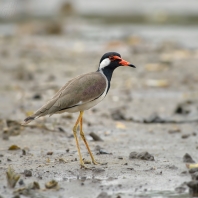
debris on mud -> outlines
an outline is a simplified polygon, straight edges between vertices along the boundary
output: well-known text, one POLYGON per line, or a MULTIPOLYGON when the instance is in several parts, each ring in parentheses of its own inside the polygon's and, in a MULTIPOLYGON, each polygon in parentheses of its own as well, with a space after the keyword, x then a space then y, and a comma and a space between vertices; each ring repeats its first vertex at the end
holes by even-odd
POLYGON ((94 168, 91 170, 95 173, 100 173, 105 171, 105 169, 101 168, 94 168))
POLYGON ((138 159, 150 161, 154 161, 154 156, 150 154, 147 152, 143 152, 139 153, 135 152, 131 152, 129 156, 129 159, 138 159))
POLYGON ((193 169, 189 169, 189 173, 192 174, 196 172, 198 172, 198 168, 191 168, 193 169))
POLYGON ((198 181, 196 180, 195 180, 188 182, 187 185, 189 188, 189 192, 193 197, 197 197, 198 195, 198 181))
POLYGON ((189 169, 198 168, 198 164, 186 164, 186 167, 189 169))
POLYGON ((195 163, 195 162, 192 158, 187 152, 183 157, 183 162, 188 163, 195 163))
POLYGON ((183 102, 179 104, 178 105, 175 110, 174 112, 176 113, 174 114, 187 115, 191 113, 195 113, 195 110, 198 114, 197 110, 198 104, 198 102, 193 101, 189 100, 184 102, 183 102))
POLYGON ((32 99, 37 100, 41 100, 42 98, 42 96, 38 93, 34 95, 33 94, 32 99))
POLYGON ((102 149, 100 149, 98 153, 95 154, 100 155, 112 155, 112 153, 110 153, 102 149))
POLYGON ((103 141, 103 139, 99 136, 93 132, 92 131, 89 135, 93 138, 94 141, 103 141))
POLYGON ((24 175, 27 177, 31 177, 32 176, 32 172, 29 170, 24 170, 24 175))
POLYGON ((9 136, 15 136, 19 135, 24 128, 23 128, 19 122, 12 120, 0 120, 0 128, 4 129, 3 130, 3 136, 2 136, 4 140, 8 140, 9 138, 9 136))
POLYGON ((59 187, 58 182, 54 180, 52 180, 48 182, 45 184, 45 187, 48 189, 57 189, 58 191, 59 187))
POLYGON ((156 113, 151 114, 148 118, 144 119, 144 121, 142 122, 147 123, 165 123, 169 121, 168 119, 164 118, 163 118, 156 113))
POLYGON ((169 130, 168 133, 171 134, 180 133, 181 131, 181 129, 176 127, 174 128, 169 130))
POLYGON ((126 129, 126 127, 123 123, 119 122, 116 123, 116 128, 121 129, 126 129))
POLYGON ((57 159, 54 159, 60 163, 67 163, 67 161, 65 159, 61 158, 57 159))
POLYGON ((172 123, 173 124, 190 123, 197 122, 198 120, 198 116, 191 117, 183 119, 172 116, 164 117, 166 116, 158 115, 157 113, 153 113, 147 118, 136 119, 132 117, 128 119, 127 120, 127 121, 131 121, 137 123, 154 124, 152 123, 168 124, 172 123))
POLYGON ((101 192, 97 197, 98 198, 110 198, 112 197, 105 192, 101 192))
POLYGON ((130 170, 134 170, 134 168, 133 167, 129 167, 126 169, 130 170))
POLYGON ((22 149, 22 155, 26 155, 27 153, 25 149, 22 149))
POLYGON ((183 183, 179 186, 175 188, 175 191, 178 193, 184 193, 187 189, 186 182, 183 183))
POLYGON ((53 155, 53 152, 47 152, 47 155, 53 155))
POLYGON ((16 173, 14 169, 10 166, 9 167, 6 173, 7 183, 10 188, 14 188, 20 177, 20 175, 16 173))
POLYGON ((24 182, 23 179, 20 179, 19 182, 20 187, 21 186, 26 184, 24 182))
POLYGON ((186 138, 190 137, 190 134, 184 134, 180 137, 183 139, 188 139, 186 138))
POLYGON ((111 111, 111 115, 112 119, 118 121, 123 120, 127 120, 123 111, 124 110, 120 110, 124 108, 118 108, 120 109, 115 109, 111 111))
POLYGON ((15 145, 11 145, 8 149, 9 150, 20 150, 21 148, 19 146, 15 145))
POLYGON ((177 166, 173 165, 167 165, 166 168, 174 170, 177 170, 179 168, 177 166))
POLYGON ((65 131, 62 127, 58 127, 58 131, 61 132, 65 133, 65 131))
POLYGON ((22 188, 20 188, 14 191, 13 194, 16 195, 22 195, 26 196, 35 197, 35 193, 34 190, 39 190, 40 188, 40 186, 38 182, 33 182, 28 185, 22 188))

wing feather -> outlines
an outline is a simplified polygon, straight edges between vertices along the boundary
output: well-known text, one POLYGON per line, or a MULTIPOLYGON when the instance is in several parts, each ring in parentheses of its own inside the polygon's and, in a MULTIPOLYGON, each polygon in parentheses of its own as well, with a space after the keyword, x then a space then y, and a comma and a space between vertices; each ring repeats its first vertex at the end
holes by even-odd
POLYGON ((97 98, 104 93, 106 86, 106 81, 104 76, 99 72, 94 72, 82 75, 81 75, 67 82, 54 96, 54 97, 34 113, 34 115, 30 118, 40 117, 42 116, 55 114, 63 110, 71 107, 74 106, 83 104, 93 100, 97 98))

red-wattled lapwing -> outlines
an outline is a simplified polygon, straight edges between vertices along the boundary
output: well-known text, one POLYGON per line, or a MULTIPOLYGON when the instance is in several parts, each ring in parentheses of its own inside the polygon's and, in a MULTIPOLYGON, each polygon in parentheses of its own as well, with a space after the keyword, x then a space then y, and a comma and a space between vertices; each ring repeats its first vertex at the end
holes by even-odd
POLYGON ((80 150, 80 148, 77 136, 77 128, 80 122, 80 134, 84 142, 91 157, 93 164, 97 164, 91 151, 84 135, 83 128, 83 115, 84 111, 89 109, 97 104, 104 99, 110 87, 110 83, 113 72, 116 68, 120 66, 124 66, 135 67, 135 66, 126 61, 121 58, 120 54, 113 52, 108 52, 103 55, 100 62, 98 69, 96 72, 87 73, 76 77, 65 84, 55 95, 55 96, 39 109, 31 116, 26 118, 22 124, 25 125, 37 118, 42 116, 49 115, 57 114, 65 112, 80 112, 79 116, 73 128, 73 132, 75 139, 77 147, 80 160, 81 167, 85 167, 80 150))

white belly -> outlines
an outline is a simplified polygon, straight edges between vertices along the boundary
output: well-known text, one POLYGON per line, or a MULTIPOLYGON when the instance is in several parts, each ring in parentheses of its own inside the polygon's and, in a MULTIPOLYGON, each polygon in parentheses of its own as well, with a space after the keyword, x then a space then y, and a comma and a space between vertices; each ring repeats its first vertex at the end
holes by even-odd
POLYGON ((88 110, 89 109, 96 105, 103 100, 106 94, 104 96, 102 95, 97 99, 87 103, 77 106, 67 109, 66 110, 65 112, 69 112, 72 113, 82 111, 88 110))

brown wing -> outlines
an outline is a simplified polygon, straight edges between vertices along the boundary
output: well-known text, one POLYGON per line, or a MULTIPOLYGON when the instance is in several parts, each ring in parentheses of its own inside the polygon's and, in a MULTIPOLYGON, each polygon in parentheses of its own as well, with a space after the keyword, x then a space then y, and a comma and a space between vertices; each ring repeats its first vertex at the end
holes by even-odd
POLYGON ((33 116, 33 117, 37 117, 44 116, 48 114, 51 115, 57 113, 62 110, 69 108, 76 105, 86 103, 95 99, 104 93, 106 86, 106 81, 103 75, 99 72, 93 72, 87 74, 81 75, 71 80, 57 92, 53 98, 47 103, 38 110, 37 110, 33 116))

